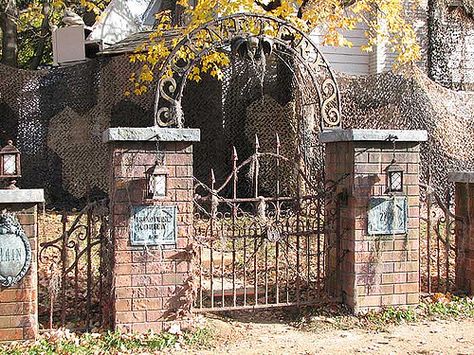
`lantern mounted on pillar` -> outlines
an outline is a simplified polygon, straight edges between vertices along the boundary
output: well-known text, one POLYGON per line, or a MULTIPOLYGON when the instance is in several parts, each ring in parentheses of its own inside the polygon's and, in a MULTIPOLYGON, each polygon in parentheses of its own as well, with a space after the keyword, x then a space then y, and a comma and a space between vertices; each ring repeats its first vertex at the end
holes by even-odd
POLYGON ((385 169, 387 181, 387 192, 389 193, 398 192, 402 192, 403 190, 403 168, 396 163, 395 158, 386 169, 385 169))
POLYGON ((166 196, 167 192, 167 178, 168 172, 165 166, 161 165, 157 161, 154 166, 153 166, 146 171, 146 178, 147 184, 146 197, 149 199, 156 199, 161 198, 166 196))
POLYGON ((17 189, 16 185, 16 179, 21 176, 20 152, 13 144, 13 140, 8 140, 7 145, 0 150, 0 179, 7 181, 6 186, 7 189, 17 189))
POLYGON ((403 178, 404 170, 401 166, 397 164, 395 156, 396 145, 396 141, 399 137, 392 135, 388 136, 388 140, 392 142, 393 146, 393 155, 392 160, 388 167, 385 170, 386 174, 387 188, 387 193, 392 193, 403 192, 403 182, 404 184, 403 178))

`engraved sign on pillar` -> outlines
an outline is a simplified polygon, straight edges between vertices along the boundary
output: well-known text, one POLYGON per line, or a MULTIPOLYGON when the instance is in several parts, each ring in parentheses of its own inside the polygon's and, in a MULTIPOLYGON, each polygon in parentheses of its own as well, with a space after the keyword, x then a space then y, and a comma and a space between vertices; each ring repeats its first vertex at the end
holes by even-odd
POLYGON ((9 287, 16 284, 25 276, 29 269, 31 264, 31 249, 29 241, 16 217, 9 214, 0 214, 0 285, 4 287, 9 287))
POLYGON ((406 196, 379 196, 370 198, 368 214, 368 235, 382 235, 405 234, 407 231, 407 221, 408 217, 407 200, 406 196))
POLYGON ((152 246, 176 244, 177 232, 177 221, 176 206, 134 206, 132 209, 132 215, 130 225, 130 242, 132 246, 152 246))

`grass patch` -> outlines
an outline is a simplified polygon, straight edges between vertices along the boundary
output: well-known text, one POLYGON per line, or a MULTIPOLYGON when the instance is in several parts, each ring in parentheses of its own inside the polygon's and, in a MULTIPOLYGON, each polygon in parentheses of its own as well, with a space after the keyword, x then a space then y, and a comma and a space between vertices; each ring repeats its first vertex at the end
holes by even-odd
POLYGON ((79 335, 64 329, 57 330, 43 334, 37 341, 32 342, 18 342, 7 345, 0 346, 0 353, 8 355, 21 355, 25 354, 32 355, 74 354, 82 355, 91 354, 139 354, 155 353, 163 350, 167 348, 184 348, 189 347, 198 349, 208 347, 213 339, 213 331, 205 327, 201 327, 192 331, 188 331, 178 334, 172 334, 168 332, 163 332, 158 334, 151 332, 143 334, 129 334, 109 331, 103 334, 93 333, 87 333, 79 335))
POLYGON ((438 293, 426 298, 422 299, 420 305, 415 308, 406 308, 388 307, 378 312, 372 311, 363 315, 355 316, 350 313, 348 309, 340 305, 329 305, 316 309, 306 309, 301 317, 292 324, 298 328, 307 331, 319 331, 327 329, 338 329, 345 330, 357 328, 373 331, 386 331, 392 326, 407 323, 413 323, 425 320, 447 319, 458 320, 468 318, 474 318, 474 298, 454 296, 450 294, 442 294, 438 293))

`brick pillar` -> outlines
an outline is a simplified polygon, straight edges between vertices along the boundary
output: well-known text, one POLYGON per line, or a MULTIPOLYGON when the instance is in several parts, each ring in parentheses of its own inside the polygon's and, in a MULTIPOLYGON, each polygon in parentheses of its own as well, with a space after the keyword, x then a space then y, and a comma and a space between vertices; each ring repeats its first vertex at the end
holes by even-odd
MULTIPOLYGON (((368 130, 340 130, 323 132, 320 140, 326 144, 326 156, 325 167, 326 179, 336 181, 342 178, 332 199, 328 201, 328 207, 336 210, 338 219, 328 236, 330 245, 335 245, 328 255, 328 285, 330 294, 340 299, 357 313, 386 306, 399 306, 416 305, 419 300, 419 142, 427 140, 426 131, 368 130), (386 176, 385 170, 391 163, 395 153, 396 165, 403 169, 404 177, 403 192, 392 194, 403 212, 406 200, 407 221, 405 229, 394 232, 375 232, 372 227, 369 235, 369 214, 383 220, 383 214, 375 214, 379 207, 390 206, 392 196, 387 193, 386 176), (388 139, 396 135, 395 152, 393 145, 388 139)), ((397 212, 398 219, 402 214, 397 212)))
POLYGON ((4 287, 0 286, 0 342, 9 341, 17 341, 35 339, 38 333, 37 270, 38 221, 37 205, 44 202, 44 194, 42 189, 37 189, 33 190, 0 190, 0 211, 5 211, 16 216, 30 243, 31 251, 31 265, 26 275, 16 284, 9 287, 4 287))
POLYGON ((457 219, 456 226, 456 290, 463 291, 469 294, 474 294, 474 172, 456 172, 449 175, 450 181, 455 182, 455 214, 457 219))
POLYGON ((112 291, 111 322, 116 330, 143 332, 148 330, 161 331, 166 321, 174 319, 181 309, 190 307, 190 261, 189 240, 193 232, 193 151, 192 142, 199 141, 200 131, 193 129, 117 128, 105 131, 104 140, 109 143, 111 158, 110 196, 111 200, 111 223, 113 242, 112 291), (131 232, 132 210, 144 206, 163 206, 176 207, 177 241, 172 245, 148 246, 133 246, 131 242, 131 232), (151 199, 145 194, 146 186, 145 172, 155 165, 158 155, 163 153, 165 165, 161 169, 167 173, 167 196, 151 199), (160 152, 157 156, 157 147, 160 152))

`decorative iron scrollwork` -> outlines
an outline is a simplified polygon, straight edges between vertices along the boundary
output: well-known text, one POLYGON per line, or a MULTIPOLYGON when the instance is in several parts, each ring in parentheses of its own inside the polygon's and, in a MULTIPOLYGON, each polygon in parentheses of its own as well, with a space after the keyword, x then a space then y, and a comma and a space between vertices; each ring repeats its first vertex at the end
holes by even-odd
POLYGON ((342 128, 341 111, 341 103, 338 86, 334 75, 323 55, 308 36, 290 23, 280 19, 268 16, 253 14, 235 14, 212 21, 194 30, 181 40, 171 52, 164 63, 161 71, 158 75, 159 79, 155 101, 155 125, 162 127, 183 127, 184 123, 181 101, 188 75, 192 69, 203 57, 211 52, 231 48, 231 54, 252 60, 268 56, 278 49, 286 51, 296 59, 306 70, 318 94, 319 106, 321 113, 321 129, 342 128), (185 59, 179 58, 178 53, 184 49, 193 54, 192 59, 185 59), (203 38, 207 38, 207 44, 203 46, 195 45, 203 38), (171 69, 172 77, 168 74, 171 69))

